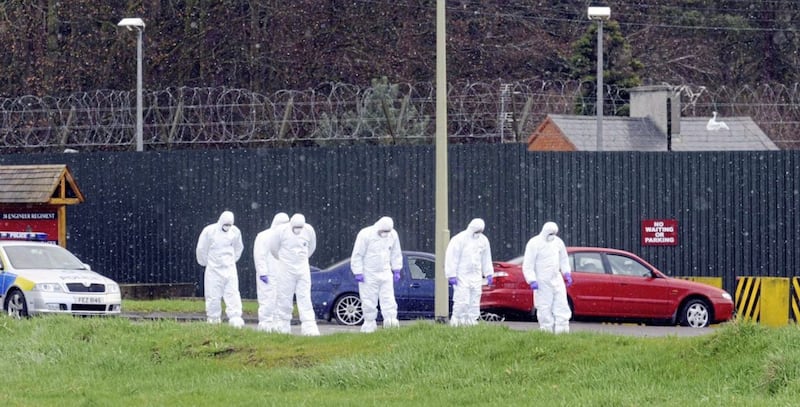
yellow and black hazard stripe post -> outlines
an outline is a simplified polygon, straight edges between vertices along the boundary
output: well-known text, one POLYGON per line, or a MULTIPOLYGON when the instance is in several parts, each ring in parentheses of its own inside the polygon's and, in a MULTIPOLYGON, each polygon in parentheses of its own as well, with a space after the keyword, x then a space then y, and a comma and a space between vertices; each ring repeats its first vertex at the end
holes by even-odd
POLYGON ((793 277, 791 280, 790 312, 790 316, 792 321, 796 323, 800 322, 800 277, 793 277))
POLYGON ((789 320, 789 279, 774 277, 738 277, 735 298, 735 302, 737 318, 741 320, 757 322, 769 326, 780 326, 787 325, 789 320))

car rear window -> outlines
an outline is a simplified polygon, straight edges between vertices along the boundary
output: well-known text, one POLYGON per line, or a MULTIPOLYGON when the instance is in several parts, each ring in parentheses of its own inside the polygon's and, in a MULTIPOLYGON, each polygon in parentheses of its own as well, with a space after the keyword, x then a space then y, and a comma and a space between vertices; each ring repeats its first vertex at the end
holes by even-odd
POLYGON ((84 269, 85 267, 81 261, 69 252, 59 246, 51 245, 16 245, 12 246, 6 246, 4 249, 8 259, 13 268, 18 269, 84 269))

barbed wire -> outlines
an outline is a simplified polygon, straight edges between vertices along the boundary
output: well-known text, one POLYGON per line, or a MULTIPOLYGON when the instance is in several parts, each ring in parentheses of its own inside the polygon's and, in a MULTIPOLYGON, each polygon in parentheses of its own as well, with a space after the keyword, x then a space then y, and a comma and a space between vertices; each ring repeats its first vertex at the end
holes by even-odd
MULTIPOLYGON (((145 92, 143 107, 143 139, 146 150, 309 145, 333 145, 362 143, 385 144, 409 144, 432 143, 435 132, 435 87, 434 83, 392 84, 376 82, 370 88, 341 83, 324 83, 314 89, 300 91, 286 90, 267 95, 243 89, 180 87, 145 92)), ((56 152, 68 149, 84 151, 110 151, 131 150, 135 144, 135 91, 99 90, 60 97, 23 96, 15 98, 0 98, 0 150, 8 152, 56 152)), ((448 85, 448 138, 455 143, 524 142, 547 114, 594 114, 594 82, 538 80, 508 83, 497 80, 448 85)), ((749 116, 783 149, 800 148, 800 85, 762 84, 757 86, 725 87, 712 90, 702 86, 673 87, 681 96, 681 109, 683 117, 707 117, 715 110, 722 116, 749 116)), ((617 115, 626 109, 625 90, 608 85, 604 91, 605 114, 617 115)))

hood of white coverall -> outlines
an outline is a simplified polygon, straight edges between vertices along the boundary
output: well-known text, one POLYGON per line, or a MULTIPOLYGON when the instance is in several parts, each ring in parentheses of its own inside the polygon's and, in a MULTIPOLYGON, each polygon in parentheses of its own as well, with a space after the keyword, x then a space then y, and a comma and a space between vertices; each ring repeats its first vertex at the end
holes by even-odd
POLYGON ((306 222, 304 215, 300 214, 294 214, 290 219, 290 224, 292 228, 300 228, 305 226, 306 222))
POLYGON ((475 233, 482 233, 485 227, 485 224, 483 220, 479 218, 474 218, 469 224, 467 228, 470 232, 475 233))
POLYGON ((383 217, 382 217, 374 224, 375 228, 379 231, 389 231, 393 230, 393 221, 391 217, 385 216, 383 217))
POLYGON ((554 222, 546 222, 543 226, 541 231, 540 234, 541 236, 556 235, 558 234, 558 227, 556 223, 554 222))
POLYGON ((234 214, 230 211, 224 211, 220 216, 217 223, 220 227, 220 228, 225 224, 229 224, 233 225, 234 223, 234 214))
POLYGON ((283 212, 279 212, 274 216, 271 224, 271 228, 273 228, 280 225, 288 223, 290 220, 289 215, 283 212))

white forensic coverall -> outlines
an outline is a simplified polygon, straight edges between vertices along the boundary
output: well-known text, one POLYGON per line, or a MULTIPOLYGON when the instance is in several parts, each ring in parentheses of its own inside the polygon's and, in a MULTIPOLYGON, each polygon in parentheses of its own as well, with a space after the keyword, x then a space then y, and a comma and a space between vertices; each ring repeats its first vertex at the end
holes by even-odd
POLYGON ((571 311, 568 304, 566 288, 563 277, 572 272, 564 242, 557 236, 558 226, 553 222, 548 222, 543 225, 542 231, 527 242, 522 266, 525 279, 530 284, 537 281, 538 285, 534 298, 540 330, 556 333, 564 333, 569 332, 569 321, 571 317, 571 311))
POLYGON ((393 228, 393 219, 383 216, 376 223, 360 230, 355 241, 351 257, 351 270, 354 275, 363 275, 363 281, 358 284, 364 315, 364 321, 360 332, 370 333, 376 331, 377 308, 380 304, 384 327, 399 327, 399 322, 397 318, 397 305, 394 292, 394 275, 402 270, 403 260, 398 233, 393 228))
POLYGON ((313 227, 305 222, 305 217, 301 214, 294 214, 288 223, 280 226, 276 230, 269 238, 270 253, 278 259, 278 268, 275 274, 276 297, 277 305, 275 317, 275 331, 282 333, 290 333, 293 307, 293 297, 296 297, 298 311, 301 323, 301 334, 308 336, 319 336, 319 331, 311 300, 311 290, 309 257, 314 253, 316 246, 316 235, 313 227))
POLYGON ((476 325, 480 317, 480 301, 482 290, 483 278, 493 274, 490 243, 487 237, 482 233, 485 225, 482 219, 476 218, 471 221, 467 228, 453 237, 448 244, 445 255, 445 274, 448 279, 456 277, 458 282, 453 287, 453 309, 450 321, 451 326, 470 325, 476 325))
POLYGON ((278 227, 289 222, 289 217, 287 213, 279 212, 274 217, 269 228, 257 234, 254 242, 253 253, 256 272, 256 281, 258 308, 258 330, 269 332, 274 329, 274 317, 276 305, 276 288, 275 277, 278 266, 278 259, 271 254, 268 243, 270 234, 275 233, 278 227))
POLYGON ((221 323, 221 299, 225 301, 226 312, 230 325, 239 328, 244 326, 236 263, 241 256, 243 249, 243 244, 240 230, 234 224, 234 213, 225 210, 220 216, 218 222, 205 227, 200 234, 196 249, 196 257, 199 264, 205 267, 204 282, 204 290, 207 319, 209 323, 221 323))

